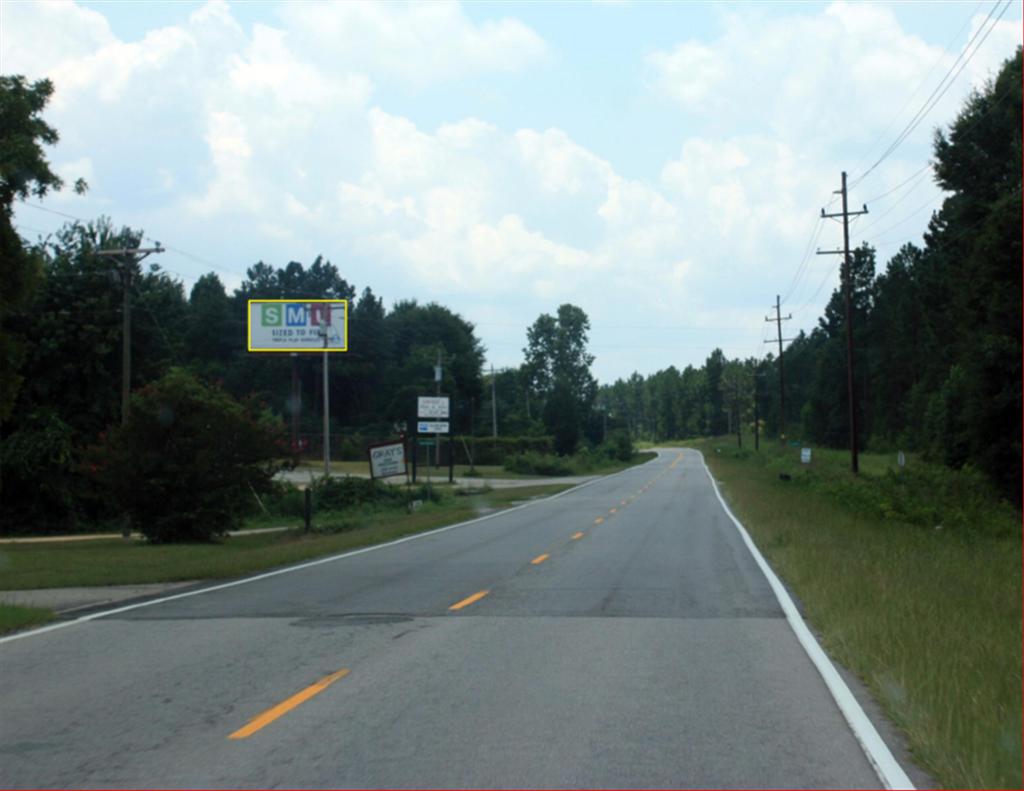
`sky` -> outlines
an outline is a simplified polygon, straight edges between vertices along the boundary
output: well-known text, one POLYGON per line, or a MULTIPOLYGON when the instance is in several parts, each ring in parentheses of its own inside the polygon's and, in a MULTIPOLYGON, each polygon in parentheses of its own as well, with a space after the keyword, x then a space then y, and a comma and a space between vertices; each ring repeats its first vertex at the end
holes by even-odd
POLYGON ((213 270, 231 291, 252 264, 329 259, 360 293, 367 286, 389 306, 402 299, 442 303, 473 324, 495 368, 519 365, 529 324, 569 301, 589 315, 592 370, 600 382, 702 363, 716 346, 732 357, 762 356, 776 326, 765 321, 781 295, 785 336, 812 329, 838 280, 839 257, 814 253, 842 246, 842 225, 819 217, 822 206, 836 212, 841 171, 849 172, 851 208, 869 207, 851 226, 851 244, 874 244, 880 270, 903 243, 917 241, 943 197, 928 168, 934 131, 951 123, 971 90, 982 88, 1022 41, 1020 2, 655 3, 651 2, 449 3, 95 2, 0 0, 0 73, 52 79, 56 89, 44 117, 61 135, 47 157, 69 184, 83 176, 91 187, 82 197, 69 189, 16 205, 15 226, 31 241, 54 231, 70 217, 88 220, 104 215, 161 242, 168 251, 153 258, 189 291, 198 277, 213 270), (920 121, 894 150, 885 152, 915 117, 920 121))

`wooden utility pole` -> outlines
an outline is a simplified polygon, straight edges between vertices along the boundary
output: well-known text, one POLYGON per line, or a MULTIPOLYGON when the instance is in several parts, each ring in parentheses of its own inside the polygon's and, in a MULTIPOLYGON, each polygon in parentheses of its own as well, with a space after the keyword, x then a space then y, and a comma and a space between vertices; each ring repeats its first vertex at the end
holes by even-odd
MULTIPOLYGON (((774 317, 766 317, 766 322, 775 322, 777 325, 777 335, 779 370, 779 389, 780 411, 779 430, 780 440, 785 443, 785 425, 786 421, 785 404, 784 369, 783 360, 783 340, 781 332, 781 322, 792 318, 791 314, 786 317, 781 317, 780 304, 780 297, 777 295, 774 317)), ((766 343, 772 343, 769 339, 766 343)), ((784 339, 788 341, 793 339, 784 339)))
POLYGON ((852 318, 852 274, 849 239, 849 217, 869 213, 865 204, 860 211, 852 212, 848 211, 847 175, 844 170, 842 174, 841 189, 833 194, 842 194, 842 213, 826 214, 825 210, 821 209, 821 218, 842 217, 844 244, 843 250, 817 251, 818 254, 843 254, 842 277, 844 289, 847 359, 849 417, 851 454, 851 469, 854 474, 859 473, 858 452, 858 435, 857 412, 855 397, 852 318))
POLYGON ((496 387, 495 374, 493 364, 491 364, 491 379, 492 423, 492 437, 496 439, 498 435, 497 422, 496 397, 496 387))
POLYGON ((153 253, 162 253, 164 250, 157 241, 154 248, 122 248, 97 251, 97 255, 112 258, 119 264, 123 290, 123 298, 122 361, 121 416, 122 426, 127 422, 130 406, 131 350, 131 282, 134 266, 153 253))

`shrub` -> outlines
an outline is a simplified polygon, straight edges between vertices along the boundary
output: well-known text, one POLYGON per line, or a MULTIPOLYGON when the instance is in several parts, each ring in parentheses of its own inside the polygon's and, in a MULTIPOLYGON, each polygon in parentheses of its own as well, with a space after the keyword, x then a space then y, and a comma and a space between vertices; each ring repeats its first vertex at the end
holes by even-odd
POLYGON ((603 447, 609 458, 614 460, 626 462, 631 460, 635 451, 631 437, 627 431, 617 431, 604 443, 603 447))
POLYGON ((89 451, 99 481, 136 528, 152 542, 208 541, 238 526, 243 515, 252 507, 252 491, 268 491, 276 468, 273 459, 282 455, 284 424, 251 401, 239 402, 219 388, 206 386, 183 369, 172 369, 167 375, 132 395, 128 423, 109 432, 103 444, 89 451))
POLYGON ((572 475, 575 471, 570 461, 567 459, 552 455, 527 452, 508 457, 503 465, 506 470, 522 474, 531 474, 551 476, 572 475))

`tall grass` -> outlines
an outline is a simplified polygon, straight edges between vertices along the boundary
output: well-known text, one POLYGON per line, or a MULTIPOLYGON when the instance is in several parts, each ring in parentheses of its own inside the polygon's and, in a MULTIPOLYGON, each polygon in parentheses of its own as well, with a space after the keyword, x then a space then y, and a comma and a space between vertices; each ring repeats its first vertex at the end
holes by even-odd
POLYGON ((731 506, 775 569, 800 598, 828 653, 863 679, 892 720, 904 730, 915 759, 946 787, 1021 788, 1021 715, 1021 541, 1019 512, 998 501, 979 477, 913 462, 900 474, 893 470, 895 459, 865 453, 858 479, 849 473, 846 454, 814 451, 814 465, 802 469, 797 450, 762 446, 762 453, 738 452, 724 443, 697 442, 731 506))

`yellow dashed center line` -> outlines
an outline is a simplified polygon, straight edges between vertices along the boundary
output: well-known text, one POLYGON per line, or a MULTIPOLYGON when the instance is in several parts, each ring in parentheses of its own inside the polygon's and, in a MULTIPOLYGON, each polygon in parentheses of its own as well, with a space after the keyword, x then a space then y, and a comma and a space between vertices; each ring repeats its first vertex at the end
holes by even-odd
POLYGON ((245 739, 321 692, 333 683, 349 674, 350 670, 342 669, 329 675, 298 693, 264 712, 253 719, 245 726, 229 735, 229 739, 234 740, 245 739))
POLYGON ((570 537, 574 540, 580 539, 584 536, 584 532, 576 532, 570 537))
POLYGON ((595 525, 599 525, 599 524, 603 523, 604 519, 603 517, 597 517, 594 522, 595 525))
POLYGON ((544 561, 549 558, 549 554, 545 553, 545 554, 540 555, 532 560, 530 564, 538 565, 544 561))
POLYGON ((614 508, 611 508, 609 513, 613 514, 617 512, 617 509, 613 507, 614 508))
POLYGON ((452 605, 449 609, 453 611, 457 611, 474 603, 486 596, 489 592, 488 589, 472 594, 472 595, 452 605))

